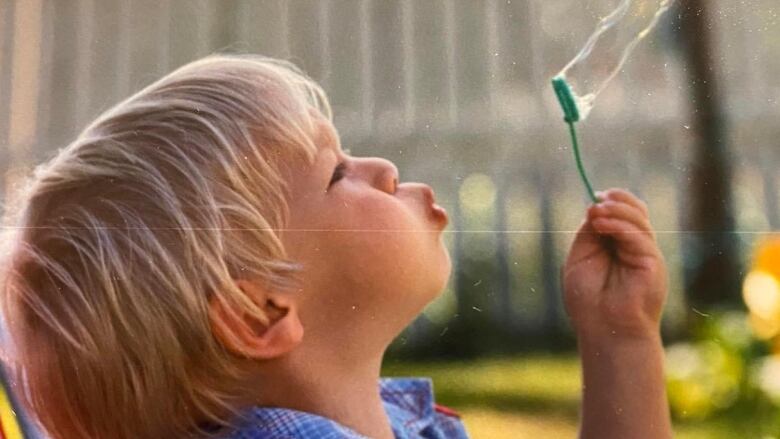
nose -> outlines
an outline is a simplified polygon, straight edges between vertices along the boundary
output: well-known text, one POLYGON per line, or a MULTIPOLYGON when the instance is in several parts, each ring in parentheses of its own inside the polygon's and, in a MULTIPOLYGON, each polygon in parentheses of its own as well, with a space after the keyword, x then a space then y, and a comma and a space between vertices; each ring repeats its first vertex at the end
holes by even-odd
POLYGON ((388 160, 380 158, 364 158, 362 166, 371 185, 381 190, 390 194, 395 194, 398 183, 398 170, 395 164, 388 160))

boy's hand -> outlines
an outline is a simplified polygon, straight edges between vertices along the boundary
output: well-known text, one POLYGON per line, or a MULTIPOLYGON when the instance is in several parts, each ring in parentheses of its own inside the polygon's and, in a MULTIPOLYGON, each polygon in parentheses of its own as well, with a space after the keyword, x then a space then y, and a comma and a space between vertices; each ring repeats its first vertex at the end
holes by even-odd
POLYGON ((673 437, 663 377, 663 350, 659 328, 660 317, 667 290, 667 274, 665 265, 650 224, 646 205, 627 191, 614 189, 598 195, 603 201, 588 209, 586 218, 574 240, 562 273, 566 307, 578 335, 583 374, 583 395, 581 439, 664 439, 673 437))
POLYGON ((667 289, 667 273, 663 257, 657 245, 648 216, 648 210, 644 203, 626 190, 612 189, 599 194, 601 202, 588 208, 586 218, 577 233, 562 271, 565 306, 579 338, 591 341, 657 338, 659 334, 659 323, 667 289))

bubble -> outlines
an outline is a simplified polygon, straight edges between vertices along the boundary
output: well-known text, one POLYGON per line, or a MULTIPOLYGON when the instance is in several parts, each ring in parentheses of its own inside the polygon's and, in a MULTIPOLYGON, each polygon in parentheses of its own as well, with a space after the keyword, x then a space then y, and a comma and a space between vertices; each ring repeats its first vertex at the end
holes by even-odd
POLYGON ((570 88, 579 113, 579 120, 585 120, 592 109, 598 96, 621 70, 638 43, 644 39, 656 26, 675 0, 621 0, 617 8, 603 18, 578 54, 555 77, 564 79, 570 88))

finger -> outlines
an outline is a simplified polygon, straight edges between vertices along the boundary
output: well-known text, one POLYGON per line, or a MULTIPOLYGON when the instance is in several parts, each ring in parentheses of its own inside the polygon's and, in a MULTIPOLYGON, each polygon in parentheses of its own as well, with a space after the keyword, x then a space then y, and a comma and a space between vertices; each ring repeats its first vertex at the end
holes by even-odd
POLYGON ((591 222, 595 230, 601 234, 613 238, 616 244, 616 249, 620 256, 636 257, 649 256, 653 256, 657 254, 657 247, 652 238, 650 238, 646 232, 641 230, 635 225, 630 222, 620 219, 604 217, 597 217, 591 222))
POLYGON ((649 217, 649 210, 646 203, 628 191, 616 188, 613 188, 606 191, 597 193, 597 196, 603 200, 611 200, 625 202, 639 209, 644 215, 649 217))
POLYGON ((603 244, 601 235, 593 228, 590 220, 586 219, 580 226, 576 234, 567 258, 567 265, 571 264, 591 256, 592 254, 603 250, 603 244))
POLYGON ((633 224, 641 230, 647 232, 649 236, 653 236, 652 227, 648 218, 639 209, 632 205, 621 202, 619 202, 609 200, 604 202, 594 205, 589 208, 589 218, 594 219, 600 217, 605 217, 619 219, 627 221, 633 224))

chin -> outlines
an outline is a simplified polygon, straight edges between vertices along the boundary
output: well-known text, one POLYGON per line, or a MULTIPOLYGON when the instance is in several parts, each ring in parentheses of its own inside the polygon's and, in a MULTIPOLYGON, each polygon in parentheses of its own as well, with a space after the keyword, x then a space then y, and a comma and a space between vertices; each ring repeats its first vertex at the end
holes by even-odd
POLYGON ((444 259, 442 273, 443 283, 440 290, 444 289, 452 273, 452 263, 450 255, 446 247, 442 246, 443 247, 444 259))
POLYGON ((432 301, 442 294, 448 282, 452 272, 452 262, 447 248, 442 243, 441 248, 441 255, 439 263, 435 265, 436 270, 431 270, 433 284, 431 288, 434 292, 429 300, 432 301))
POLYGON ((392 337, 396 337, 423 312, 425 308, 445 291, 452 268, 451 259, 444 246, 440 256, 429 264, 422 281, 402 289, 407 293, 401 300, 391 305, 396 307, 395 312, 390 313, 393 317, 391 326, 393 330, 392 337))
POLYGON ((443 269, 445 281, 445 285, 451 274, 452 268, 452 263, 449 251, 443 241, 440 241, 440 245, 442 256, 444 269, 443 269))

